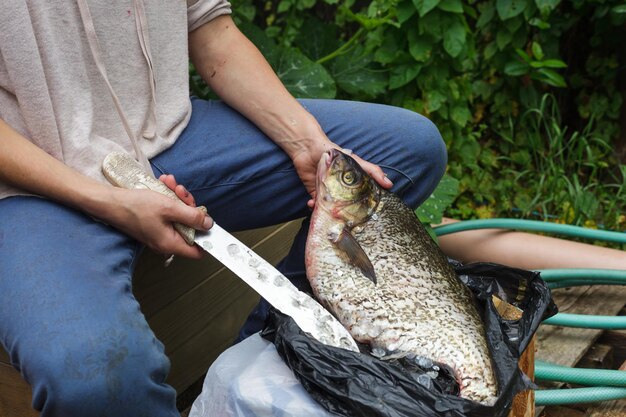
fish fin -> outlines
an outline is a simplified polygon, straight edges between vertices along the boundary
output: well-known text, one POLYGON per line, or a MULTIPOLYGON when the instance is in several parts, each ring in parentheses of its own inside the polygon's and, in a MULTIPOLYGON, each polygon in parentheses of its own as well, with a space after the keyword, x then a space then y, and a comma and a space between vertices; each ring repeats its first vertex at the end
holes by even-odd
POLYGON ((363 274, 375 284, 377 284, 377 278, 372 264, 367 255, 352 234, 348 230, 344 228, 337 238, 332 240, 338 249, 345 253, 350 263, 361 270, 363 274))

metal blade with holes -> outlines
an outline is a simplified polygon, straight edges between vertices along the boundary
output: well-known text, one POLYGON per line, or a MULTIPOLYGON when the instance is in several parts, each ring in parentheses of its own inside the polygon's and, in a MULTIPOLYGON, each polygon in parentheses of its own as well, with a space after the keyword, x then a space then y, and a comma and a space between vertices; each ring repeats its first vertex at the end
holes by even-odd
POLYGON ((238 276, 277 309, 283 313, 293 318, 300 328, 319 341, 327 345, 358 351, 357 346, 350 334, 339 321, 310 296, 298 290, 289 280, 270 264, 233 236, 215 223, 208 232, 196 232, 195 242, 238 276))
MULTIPOLYGON (((176 229, 189 244, 197 244, 223 264, 250 286, 273 306, 284 314, 292 317, 302 330, 324 344, 358 352, 358 347, 349 333, 340 322, 311 297, 300 291, 283 275, 269 263, 225 230, 216 224, 207 232, 201 232, 180 224, 175 224, 176 229)), ((149 189, 163 194, 184 204, 168 187, 145 171, 143 167, 128 154, 116 152, 108 155, 104 160, 102 169, 105 176, 113 185, 124 188, 149 189)))

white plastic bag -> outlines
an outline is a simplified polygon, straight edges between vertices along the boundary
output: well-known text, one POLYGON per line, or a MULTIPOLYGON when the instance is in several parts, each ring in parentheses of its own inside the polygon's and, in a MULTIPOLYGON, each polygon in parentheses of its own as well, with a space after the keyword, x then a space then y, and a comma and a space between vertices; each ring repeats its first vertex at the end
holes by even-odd
POLYGON ((259 334, 256 334, 223 352, 210 368, 205 378, 202 392, 193 404, 189 417, 333 417, 329 413, 313 400, 300 384, 292 372, 278 355, 273 344, 261 338, 259 334))

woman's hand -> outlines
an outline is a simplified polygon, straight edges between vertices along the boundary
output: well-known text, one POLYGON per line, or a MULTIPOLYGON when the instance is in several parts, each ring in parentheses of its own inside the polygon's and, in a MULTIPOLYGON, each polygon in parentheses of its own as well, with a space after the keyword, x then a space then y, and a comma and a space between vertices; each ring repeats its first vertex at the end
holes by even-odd
MULTIPOLYGON (((305 186, 311 197, 307 204, 311 209, 315 206, 316 190, 316 180, 318 164, 323 153, 333 148, 346 152, 339 146, 327 139, 315 141, 311 141, 308 149, 302 151, 292 156, 292 161, 299 176, 305 186)), ((380 167, 361 158, 352 152, 350 156, 354 158, 365 171, 381 186, 386 189, 392 188, 393 184, 387 177, 380 167)))
POLYGON ((112 195, 108 205, 108 214, 101 217, 117 228, 145 244, 153 250, 168 256, 174 255, 197 259, 204 257, 204 251, 196 245, 189 245, 173 227, 175 222, 187 225, 196 229, 206 231, 213 225, 212 219, 197 209, 192 195, 182 185, 178 185, 173 175, 163 175, 159 179, 172 189, 185 204, 180 203, 157 192, 149 190, 129 190, 118 188, 112 188, 112 195))

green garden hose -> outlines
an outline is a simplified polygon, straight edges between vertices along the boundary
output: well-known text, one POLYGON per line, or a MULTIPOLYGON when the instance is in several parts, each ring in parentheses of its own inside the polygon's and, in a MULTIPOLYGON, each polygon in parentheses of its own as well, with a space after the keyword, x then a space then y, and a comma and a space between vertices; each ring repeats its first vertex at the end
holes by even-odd
POLYGON ((538 406, 559 405, 605 401, 616 400, 626 398, 626 388, 612 387, 591 387, 587 388, 578 388, 550 390, 535 390, 535 404, 538 406))
POLYGON ((572 287, 578 286, 601 285, 626 285, 626 280, 594 280, 584 279, 582 280, 568 280, 553 282, 548 282, 548 286, 551 290, 554 289, 572 287))
POLYGON ((607 280, 622 281, 626 284, 626 270, 594 269, 550 269, 548 270, 539 270, 543 279, 547 282, 553 282, 566 280, 587 279, 591 281, 596 279, 601 280, 607 280))
POLYGON ((601 230, 591 229, 575 226, 530 220, 510 219, 484 219, 480 220, 471 220, 458 222, 436 227, 433 230, 437 236, 441 236, 457 232, 481 229, 506 229, 528 231, 535 231, 595 240, 600 240, 609 242, 626 243, 626 233, 601 230))
POLYGON ((622 387, 626 388, 626 372, 617 370, 572 368, 558 365, 538 360, 535 360, 535 378, 538 380, 558 381, 588 386, 605 386, 622 387))
POLYGON ((549 270, 540 270, 542 279, 546 281, 550 289, 554 289, 567 287, 589 285, 626 285, 626 270, 583 269, 551 269, 549 270))
POLYGON ((566 327, 578 327, 592 329, 602 329, 617 330, 626 329, 626 316, 609 316, 591 315, 577 314, 559 313, 541 322, 544 324, 556 325, 566 327))

